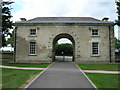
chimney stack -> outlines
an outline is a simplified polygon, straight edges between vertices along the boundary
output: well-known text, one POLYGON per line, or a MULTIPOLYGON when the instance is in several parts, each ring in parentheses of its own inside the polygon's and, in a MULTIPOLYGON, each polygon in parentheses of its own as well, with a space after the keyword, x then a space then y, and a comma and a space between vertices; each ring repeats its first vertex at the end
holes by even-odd
POLYGON ((108 21, 109 18, 107 17, 105 17, 101 20, 104 21, 108 21))
POLYGON ((26 19, 24 18, 20 18, 21 21, 26 21, 26 19))

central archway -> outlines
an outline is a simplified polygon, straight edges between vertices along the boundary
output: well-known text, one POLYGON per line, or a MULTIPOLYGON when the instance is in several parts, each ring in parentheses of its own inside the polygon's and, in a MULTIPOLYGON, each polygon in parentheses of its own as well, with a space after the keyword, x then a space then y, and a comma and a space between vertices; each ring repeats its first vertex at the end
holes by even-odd
POLYGON ((55 46, 58 40, 62 38, 67 38, 68 39, 72 42, 73 46, 73 56, 72 61, 74 61, 75 57, 75 42, 74 38, 70 35, 66 33, 63 33, 58 35, 53 39, 53 43, 51 44, 53 44, 52 53, 52 61, 55 61, 55 46))

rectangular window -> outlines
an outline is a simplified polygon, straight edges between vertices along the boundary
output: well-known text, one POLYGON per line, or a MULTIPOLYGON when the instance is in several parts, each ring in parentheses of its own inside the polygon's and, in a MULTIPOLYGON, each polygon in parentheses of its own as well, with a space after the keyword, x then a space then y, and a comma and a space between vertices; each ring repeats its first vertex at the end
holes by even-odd
POLYGON ((35 55, 36 53, 36 42, 30 42, 29 49, 29 54, 31 55, 35 55))
POLYGON ((36 29, 30 29, 30 35, 32 36, 36 35, 36 29))
POLYGON ((99 36, 99 32, 98 29, 92 29, 92 36, 99 36))
POLYGON ((92 45, 92 55, 99 55, 99 43, 97 42, 93 42, 92 45))

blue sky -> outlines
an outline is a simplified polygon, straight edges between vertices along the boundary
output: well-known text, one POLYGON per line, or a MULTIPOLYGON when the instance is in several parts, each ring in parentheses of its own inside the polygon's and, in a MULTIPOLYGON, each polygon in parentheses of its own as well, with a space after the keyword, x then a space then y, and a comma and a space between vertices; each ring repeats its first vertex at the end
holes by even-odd
MULTIPOLYGON (((115 0, 10 0, 15 2, 11 7, 13 8, 12 11, 13 18, 11 19, 14 21, 19 21, 21 17, 22 18, 26 18, 28 20, 37 17, 93 17, 101 20, 104 17, 109 17, 110 22, 111 21, 115 21, 117 19, 116 8, 115 0)), ((115 36, 118 37, 118 27, 115 27, 115 36)), ((7 1, 9 0, 5 0, 3 1, 7 1)))

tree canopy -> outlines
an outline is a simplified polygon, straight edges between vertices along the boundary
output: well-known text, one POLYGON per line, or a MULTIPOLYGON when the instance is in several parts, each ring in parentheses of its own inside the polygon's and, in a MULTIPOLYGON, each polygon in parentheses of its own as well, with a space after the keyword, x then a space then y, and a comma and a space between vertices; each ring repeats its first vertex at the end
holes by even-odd
POLYGON ((9 43, 13 48, 14 46, 14 29, 11 34, 11 37, 7 39, 9 40, 6 41, 7 46, 9 43))
POLYGON ((56 52, 54 53, 57 55, 61 55, 72 56, 73 54, 73 44, 65 43, 67 44, 56 44, 55 49, 56 52), (62 54, 62 52, 63 52, 63 53, 62 54))
POLYGON ((10 29, 13 29, 13 23, 12 25, 13 22, 11 20, 12 14, 11 16, 11 11, 12 7, 11 9, 10 4, 14 3, 10 1, 4 1, 1 3, 2 13, 2 47, 7 46, 6 39, 6 38, 8 35, 12 36, 11 32, 10 34, 10 29))
POLYGON ((116 2, 117 8, 118 20, 116 20, 116 23, 119 27, 120 25, 120 0, 119 0, 116 2))
POLYGON ((120 52, 120 40, 115 37, 115 48, 119 50, 120 52))

